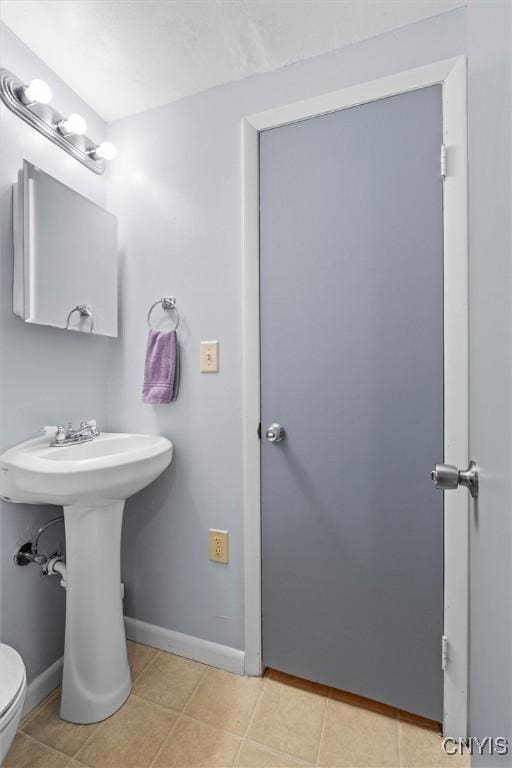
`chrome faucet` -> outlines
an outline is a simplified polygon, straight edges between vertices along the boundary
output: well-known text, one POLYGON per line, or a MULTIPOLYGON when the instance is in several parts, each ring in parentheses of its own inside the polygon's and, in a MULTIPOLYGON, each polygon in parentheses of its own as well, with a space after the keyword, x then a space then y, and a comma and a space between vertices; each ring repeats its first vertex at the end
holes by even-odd
POLYGON ((59 447, 69 445, 77 444, 90 441, 97 437, 100 433, 96 425, 96 420, 92 419, 88 421, 81 421, 79 429, 75 429, 70 421, 66 427, 62 426, 52 427, 43 427, 42 431, 46 434, 51 433, 53 438, 50 443, 50 447, 59 447))

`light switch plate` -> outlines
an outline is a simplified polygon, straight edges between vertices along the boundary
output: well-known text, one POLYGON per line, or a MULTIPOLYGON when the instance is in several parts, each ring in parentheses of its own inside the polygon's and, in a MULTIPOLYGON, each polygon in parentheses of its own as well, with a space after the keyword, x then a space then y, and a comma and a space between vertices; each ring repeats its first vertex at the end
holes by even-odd
POLYGON ((219 368, 219 341, 201 341, 200 348, 200 370, 204 373, 211 373, 218 372, 219 368))
POLYGON ((228 544, 229 532, 225 531, 210 529, 209 532, 209 559, 215 562, 227 563, 229 558, 228 544))

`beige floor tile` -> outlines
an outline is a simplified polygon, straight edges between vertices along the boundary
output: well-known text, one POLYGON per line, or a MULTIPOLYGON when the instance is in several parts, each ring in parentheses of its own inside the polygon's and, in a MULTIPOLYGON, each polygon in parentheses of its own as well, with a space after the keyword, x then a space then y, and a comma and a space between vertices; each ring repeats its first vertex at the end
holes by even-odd
POLYGON ((93 768, 146 768, 151 762, 166 738, 177 717, 175 713, 131 695, 122 708, 111 717, 103 722, 97 731, 76 756, 77 761, 93 768))
POLYGON ((176 726, 168 737, 162 750, 154 763, 154 768, 225 768, 232 766, 240 745, 240 739, 231 734, 203 723, 181 716, 176 726))
POLYGON ((398 719, 390 717, 342 702, 330 699, 328 703, 318 762, 320 766, 326 766, 340 768, 375 768, 394 767, 399 765, 398 719))
POLYGON ((402 763, 405 768, 441 768, 445 767, 450 768, 464 768, 470 765, 470 759, 468 755, 449 755, 444 752, 442 736, 432 731, 400 721, 399 726, 402 763))
POLYGON ((60 754, 20 732, 18 732, 7 755, 2 763, 2 768, 66 768, 69 763, 69 758, 62 754, 60 754))
POLYGON ((202 676, 207 668, 201 664, 169 653, 159 652, 157 656, 143 671, 135 682, 133 692, 137 695, 162 705, 181 711, 187 702, 202 676))
POLYGON ((239 754, 235 762, 236 768, 287 768, 295 766, 306 766, 310 764, 298 760, 274 751, 272 751, 260 745, 248 741, 244 741, 239 754))
POLYGON ((131 641, 127 640, 127 648, 128 660, 132 676, 132 680, 135 680, 151 660, 155 657, 158 652, 155 648, 131 641))
POLYGON ((19 730, 23 729, 24 727, 47 703, 60 694, 60 686, 51 692, 48 696, 31 710, 25 714, 21 721, 19 726, 19 730))
POLYGON ((211 725, 239 735, 244 735, 259 694, 264 684, 261 678, 240 676, 210 667, 185 709, 185 713, 211 725))
POLYGON ((59 715, 60 709, 60 694, 51 698, 40 711, 22 727, 23 732, 51 747, 72 757, 81 747, 98 726, 97 724, 87 725, 77 725, 62 720, 59 715))
POLYGON ((284 753, 311 762, 315 762, 322 727, 323 717, 327 699, 317 694, 286 685, 272 679, 268 679, 261 697, 257 704, 253 719, 246 737, 284 753))

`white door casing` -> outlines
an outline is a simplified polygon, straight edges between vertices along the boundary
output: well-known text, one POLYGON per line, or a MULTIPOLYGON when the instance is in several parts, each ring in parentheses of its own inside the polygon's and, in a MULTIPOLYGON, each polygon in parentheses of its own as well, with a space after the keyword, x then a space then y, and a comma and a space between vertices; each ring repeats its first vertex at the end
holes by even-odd
MULTIPOLYGON (((261 523, 260 442, 257 431, 260 417, 259 258, 259 131, 435 84, 441 84, 443 91, 443 131, 446 159, 443 202, 444 256, 444 455, 438 460, 464 467, 468 464, 468 281, 467 194, 467 126, 466 59, 462 56, 438 62, 246 117, 242 122, 243 180, 243 252, 244 266, 243 301, 243 338, 244 348, 243 371, 243 460, 245 575, 245 674, 261 675, 261 523)), ((468 628, 468 495, 463 488, 445 494, 445 543, 444 634, 447 639, 444 681, 444 706, 443 729, 446 735, 465 736, 467 731, 468 628)), ((439 657, 441 665, 442 651, 440 641, 439 657)))

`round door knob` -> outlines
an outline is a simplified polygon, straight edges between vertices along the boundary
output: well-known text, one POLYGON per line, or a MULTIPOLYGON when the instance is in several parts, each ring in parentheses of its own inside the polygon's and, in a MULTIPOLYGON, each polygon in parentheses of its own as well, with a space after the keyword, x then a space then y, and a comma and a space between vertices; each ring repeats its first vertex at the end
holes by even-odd
POLYGON ((470 461, 468 468, 465 470, 459 470, 456 466, 447 464, 437 464, 431 473, 431 477, 435 484, 436 489, 445 490, 455 489, 460 485, 467 487, 472 497, 477 499, 479 490, 479 469, 477 465, 474 461, 470 461))
POLYGON ((435 468, 431 473, 431 477, 435 484, 435 488, 443 490, 456 489, 459 484, 459 472, 456 466, 445 464, 436 464, 435 468))
POLYGON ((272 423, 265 433, 266 440, 272 443, 278 443, 283 439, 285 435, 285 431, 283 427, 277 423, 272 423))

